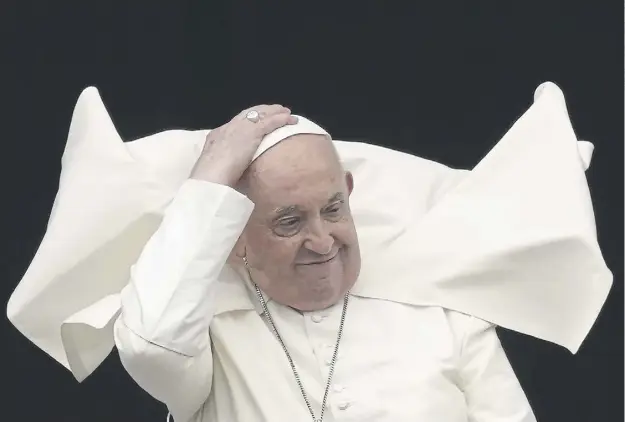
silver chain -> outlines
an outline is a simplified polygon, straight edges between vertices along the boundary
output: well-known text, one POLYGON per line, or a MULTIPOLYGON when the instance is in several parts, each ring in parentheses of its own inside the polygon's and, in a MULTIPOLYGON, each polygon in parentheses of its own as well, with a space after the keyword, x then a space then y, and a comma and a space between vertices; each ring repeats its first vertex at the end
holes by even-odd
MULTIPOLYGON (((257 295, 265 314, 274 334, 280 343, 286 355, 302 395, 314 422, 322 422, 325 412, 327 399, 333 376, 345 319, 349 298, 349 290, 345 295, 342 313, 335 346, 330 368, 329 374, 321 407, 320 418, 316 418, 308 397, 303 387, 300 377, 293 360, 287 348, 278 331, 262 294, 258 286, 254 283, 257 295)), ((245 261, 247 268, 247 261, 245 261)))
POLYGON ((336 342, 329 372, 329 374, 321 407, 321 413, 319 419, 316 418, 308 397, 304 389, 298 372, 287 348, 278 331, 262 294, 258 286, 254 284, 258 298, 262 306, 267 319, 276 337, 280 343, 290 364, 291 368, 306 404, 314 422, 322 422, 325 412, 327 399, 333 376, 341 338, 349 299, 349 292, 345 295, 343 308, 336 342))

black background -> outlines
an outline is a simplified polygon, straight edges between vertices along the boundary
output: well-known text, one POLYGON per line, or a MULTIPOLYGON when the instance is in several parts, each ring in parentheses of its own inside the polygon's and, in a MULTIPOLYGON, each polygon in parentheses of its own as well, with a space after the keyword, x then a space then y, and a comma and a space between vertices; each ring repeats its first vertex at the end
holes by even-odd
MULTIPOLYGON (((2 278, 0 296, 7 299, 23 275, 43 234, 58 182, 60 161, 73 107, 82 88, 96 85, 123 138, 130 139, 171 128, 208 128, 217 126, 245 107, 260 103, 281 103, 325 126, 337 139, 363 140, 400 149, 456 167, 469 168, 478 161, 531 103, 534 89, 542 82, 552 80, 563 89, 578 137, 595 142, 596 152, 588 175, 595 205, 600 243, 616 279, 610 297, 595 327, 577 356, 545 342, 501 330, 502 341, 540 421, 623 421, 623 106, 623 49, 622 2, 595 1, 541 2, 477 1, 433 2, 413 1, 289 2, 215 1, 33 1, 3 2, 0 12, 0 28, 6 53, 2 54, 2 155, 3 159, 2 278)), ((162 421, 167 411, 135 386, 123 370, 115 353, 82 385, 2 319, 1 421, 162 421)))

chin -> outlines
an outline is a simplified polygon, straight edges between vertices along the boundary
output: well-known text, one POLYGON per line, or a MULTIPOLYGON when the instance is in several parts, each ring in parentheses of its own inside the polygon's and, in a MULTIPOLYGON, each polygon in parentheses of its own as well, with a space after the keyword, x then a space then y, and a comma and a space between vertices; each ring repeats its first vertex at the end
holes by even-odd
POLYGON ((299 300, 296 304, 292 305, 292 307, 300 311, 308 312, 309 311, 319 311, 333 306, 342 301, 346 293, 353 283, 349 283, 346 287, 345 283, 339 283, 342 285, 338 286, 332 284, 328 285, 323 285, 313 291, 306 292, 306 299, 299 300))
POLYGON ((343 295, 336 300, 333 300, 325 302, 319 302, 311 303, 309 302, 300 306, 292 306, 292 308, 302 312, 309 312, 320 311, 331 307, 342 301, 343 295))

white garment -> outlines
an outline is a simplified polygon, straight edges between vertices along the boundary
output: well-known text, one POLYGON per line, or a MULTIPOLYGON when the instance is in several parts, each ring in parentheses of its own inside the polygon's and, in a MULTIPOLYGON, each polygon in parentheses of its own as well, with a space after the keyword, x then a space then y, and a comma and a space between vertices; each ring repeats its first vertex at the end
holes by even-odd
MULTIPOLYGON (((168 406, 176 422, 307 421, 311 418, 281 346, 267 325, 253 291, 225 261, 254 206, 247 198, 227 187, 189 179, 167 210, 162 224, 151 239, 133 269, 131 282, 122 292, 122 313, 115 325, 115 340, 123 365, 140 386, 168 406)), ((508 362, 492 325, 474 317, 436 307, 417 306, 361 295, 351 295, 350 302, 324 421, 528 422, 536 420, 508 362)), ((342 302, 326 310, 302 314, 269 300, 268 306, 280 333, 295 363, 315 413, 319 414, 342 310, 342 302)))
MULTIPOLYGON (((187 180, 204 144, 206 131, 166 131, 124 143, 94 87, 82 92, 75 109, 63 158, 59 187, 45 235, 32 262, 7 304, 7 316, 17 329, 81 381, 91 374, 117 344, 129 372, 158 399, 167 402, 178 422, 188 419, 202 406, 209 392, 207 380, 215 381, 209 399, 220 420, 254 420, 278 409, 287 417, 308 420, 285 359, 256 311, 246 288, 224 261, 252 206, 230 190, 187 180), (209 324, 214 348, 209 350, 209 324), (157 232, 166 209, 168 218, 157 232)), ((461 338, 457 368, 475 367, 469 379, 480 380, 463 386, 469 402, 472 386, 484 388, 487 371, 493 373, 493 393, 486 399, 472 399, 480 409, 495 405, 508 396, 520 415, 528 410, 513 378, 492 332, 480 320, 561 345, 575 354, 589 332, 610 290, 612 279, 597 242, 592 203, 584 172, 591 162, 592 144, 578 141, 569 118, 562 91, 550 82, 536 89, 535 101, 495 146, 470 172, 452 169, 436 162, 365 143, 334 141, 344 168, 354 174, 355 188, 349 200, 360 243, 362 266, 346 328, 346 342, 337 369, 337 382, 347 385, 351 406, 340 415, 375 407, 402 412, 392 401, 396 394, 384 380, 365 382, 379 377, 353 369, 361 355, 352 358, 349 350, 365 344, 363 351, 399 341, 391 332, 359 333, 369 327, 361 322, 376 314, 359 315, 365 302, 368 309, 384 307, 383 318, 413 310, 406 344, 388 349, 411 351, 425 328, 438 325, 436 341, 419 341, 418 351, 432 359, 416 358, 404 367, 420 369, 413 380, 402 368, 399 373, 416 382, 425 371, 442 372, 445 351, 437 343, 461 338), (497 394, 507 389, 496 382, 503 379, 515 393, 497 394), (491 368, 480 370, 479 359, 493 363, 491 368)), ((305 340, 295 352, 314 406, 318 406, 324 377, 305 340)), ((274 132, 262 140, 257 155, 294 133, 326 133, 315 124, 302 117, 298 123, 274 132)), ((416 387, 411 410, 427 412, 423 406, 437 406, 434 398, 423 399, 416 387)), ((294 330, 301 321, 283 325, 289 314, 275 308, 281 330, 294 330)), ((311 341, 326 341, 325 336, 310 334, 311 341)), ((505 416, 501 419, 514 421, 524 416, 505 416)), ((412 384, 400 391, 412 392, 412 384)))

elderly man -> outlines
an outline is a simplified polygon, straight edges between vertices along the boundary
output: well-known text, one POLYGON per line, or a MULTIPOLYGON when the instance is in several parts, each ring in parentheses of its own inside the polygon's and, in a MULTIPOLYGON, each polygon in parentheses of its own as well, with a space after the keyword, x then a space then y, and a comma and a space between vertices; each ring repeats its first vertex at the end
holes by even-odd
POLYGON ((64 155, 59 189, 42 244, 7 306, 8 318, 26 337, 72 372, 79 382, 87 378, 116 345, 125 369, 140 386, 166 405, 176 422, 347 421, 526 422, 536 420, 495 333, 496 325, 562 345, 575 353, 591 328, 608 294, 612 278, 598 247, 590 197, 584 173, 590 162, 593 145, 576 139, 560 89, 548 82, 537 89, 534 103, 484 159, 470 171, 455 170, 424 159, 364 143, 336 141, 314 123, 278 105, 253 107, 213 131, 167 131, 125 143, 119 136, 95 89, 85 89, 76 106, 64 155))
POLYGON ((413 306, 349 293, 357 281, 361 264, 357 234, 350 211, 349 197, 355 184, 351 174, 343 170, 331 140, 323 135, 294 135, 275 146, 249 165, 264 135, 297 120, 281 105, 256 106, 249 115, 242 113, 223 126, 211 132, 191 176, 168 209, 162 225, 148 243, 134 269, 131 282, 122 293, 122 313, 115 326, 115 340, 123 365, 140 386, 167 406, 176 421, 421 421, 452 422, 535 421, 532 411, 500 345, 493 326, 474 317, 436 307, 413 306), (243 280, 241 287, 255 302, 255 309, 245 309, 235 305, 218 313, 215 302, 220 300, 217 279, 227 259, 232 269, 232 283, 243 280))

